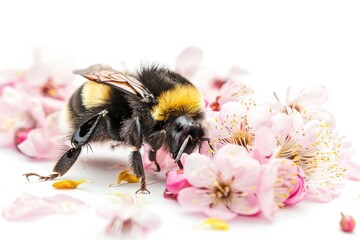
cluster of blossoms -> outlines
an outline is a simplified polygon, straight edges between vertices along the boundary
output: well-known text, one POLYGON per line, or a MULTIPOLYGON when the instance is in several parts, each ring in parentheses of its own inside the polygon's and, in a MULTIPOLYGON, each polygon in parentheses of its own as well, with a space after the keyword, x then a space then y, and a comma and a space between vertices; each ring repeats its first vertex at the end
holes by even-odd
POLYGON ((323 106, 328 97, 328 93, 322 85, 300 91, 297 95, 291 97, 288 91, 286 102, 281 103, 276 95, 272 103, 257 103, 252 89, 238 81, 238 76, 244 73, 241 69, 233 68, 227 77, 210 76, 204 81, 202 70, 198 67, 202 56, 201 50, 194 48, 188 48, 177 58, 177 70, 188 77, 204 91, 207 115, 206 124, 211 146, 205 143, 201 148, 201 153, 193 153, 183 158, 184 171, 170 170, 167 175, 167 188, 164 196, 175 198, 182 207, 194 212, 201 212, 208 216, 226 220, 232 219, 239 215, 257 215, 261 213, 271 220, 279 208, 296 204, 307 198, 322 202, 328 202, 341 193, 347 177, 355 179, 359 177, 357 165, 350 161, 352 153, 351 144, 334 131, 335 119, 323 106), (191 66, 185 63, 191 60, 191 66))
MULTIPOLYGON (((162 169, 167 169, 165 196, 174 198, 185 208, 194 212, 201 212, 210 217, 226 220, 232 219, 239 215, 257 215, 261 213, 271 220, 279 208, 296 204, 307 198, 322 202, 328 202, 341 193, 346 178, 360 179, 360 167, 351 161, 352 153, 351 144, 335 132, 335 118, 323 106, 329 96, 323 85, 300 91, 297 95, 291 96, 289 90, 286 101, 282 103, 276 96, 273 102, 259 103, 254 99, 254 90, 238 81, 240 76, 247 72, 242 69, 234 66, 226 76, 220 76, 200 67, 203 52, 196 48, 188 48, 178 56, 176 63, 176 71, 188 78, 203 92, 207 115, 205 123, 210 144, 204 141, 200 153, 184 154, 183 159, 184 171, 175 170, 176 166, 168 153, 159 151, 157 158, 162 169)), ((0 116, 0 146, 14 146, 31 158, 56 158, 58 151, 64 140, 57 128, 57 117, 66 100, 76 88, 70 69, 63 69, 37 62, 33 67, 23 73, 3 73, 0 77, 0 105, 2 109, 0 116)), ((153 163, 148 160, 145 146, 143 157, 145 168, 150 169, 153 163)))
POLYGON ((15 147, 21 152, 33 159, 49 159, 57 157, 59 154, 58 150, 64 140, 58 128, 58 115, 65 102, 77 87, 74 82, 74 77, 69 66, 63 63, 59 63, 48 65, 37 59, 32 67, 23 72, 13 71, 4 71, 0 73, 0 105, 2 110, 0 113, 0 146, 5 147, 15 147))

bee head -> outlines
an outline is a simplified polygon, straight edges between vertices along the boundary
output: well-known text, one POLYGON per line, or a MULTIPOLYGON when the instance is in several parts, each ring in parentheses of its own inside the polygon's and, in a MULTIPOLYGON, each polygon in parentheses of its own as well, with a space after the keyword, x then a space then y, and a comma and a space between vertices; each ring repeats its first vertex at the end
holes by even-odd
POLYGON ((203 128, 199 122, 188 116, 179 116, 169 125, 169 129, 167 131, 166 142, 172 155, 176 162, 181 158, 182 153, 186 153, 190 154, 199 144, 205 133, 203 128))

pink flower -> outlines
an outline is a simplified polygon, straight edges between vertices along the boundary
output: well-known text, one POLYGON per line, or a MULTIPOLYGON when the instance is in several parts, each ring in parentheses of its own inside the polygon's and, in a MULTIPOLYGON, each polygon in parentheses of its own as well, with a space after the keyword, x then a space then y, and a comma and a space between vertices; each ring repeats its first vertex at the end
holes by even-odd
POLYGON ((256 195, 256 189, 260 174, 260 165, 256 160, 251 158, 249 154, 242 148, 238 146, 229 144, 220 149, 217 153, 216 158, 212 160, 206 156, 195 153, 191 154, 187 160, 184 167, 184 175, 192 186, 181 190, 178 196, 178 201, 180 205, 193 212, 202 212, 208 216, 225 220, 229 220, 235 218, 238 214, 243 215, 253 215, 258 213, 260 209, 256 195))
POLYGON ((70 214, 78 211, 89 206, 84 202, 72 197, 62 194, 58 194, 51 197, 45 197, 41 198, 25 193, 19 197, 9 206, 2 211, 2 215, 6 220, 13 221, 22 221, 29 220, 43 216, 57 213, 64 214, 70 214))
POLYGON ((48 115, 45 120, 43 128, 36 128, 29 131, 25 140, 18 144, 17 146, 20 151, 26 155, 35 159, 49 159, 56 158, 60 155, 58 151, 64 142, 63 134, 62 136, 58 123, 58 113, 53 113, 55 114, 48 115))
POLYGON ((279 158, 286 158, 291 160, 298 165, 300 174, 304 179, 308 189, 307 193, 307 197, 323 202, 327 202, 331 200, 340 193, 344 185, 344 169, 342 165, 340 157, 341 147, 341 140, 329 128, 329 124, 326 124, 321 121, 312 121, 305 124, 302 117, 296 110, 288 109, 288 115, 284 114, 278 114, 273 119, 273 125, 280 150, 275 154, 279 158))
POLYGON ((15 146, 25 154, 34 158, 44 158, 48 159, 56 156, 60 142, 59 136, 57 128, 58 124, 54 123, 52 114, 58 112, 63 106, 65 101, 77 87, 74 83, 74 77, 69 66, 57 64, 51 66, 40 61, 36 61, 34 65, 22 74, 14 73, 7 73, 6 78, 1 78, 0 91, 0 107, 3 111, 0 114, 0 146, 15 146), (19 142, 19 133, 24 133, 20 129, 32 129, 26 134, 22 134, 19 142))
POLYGON ((258 197, 261 210, 265 217, 269 219, 273 219, 278 208, 287 205, 292 205, 297 203, 301 201, 305 198, 307 190, 304 179, 298 172, 297 165, 293 161, 286 159, 281 159, 273 158, 263 167, 259 184, 258 193, 258 197))
POLYGON ((328 98, 328 93, 324 86, 320 85, 311 87, 305 88, 295 94, 291 98, 290 89, 289 87, 286 96, 286 102, 285 106, 279 103, 278 107, 283 111, 287 107, 293 108, 301 114, 303 118, 305 123, 307 123, 313 120, 321 120, 330 125, 330 128, 334 128, 336 124, 334 116, 327 110, 323 106, 326 102, 328 98))
POLYGON ((270 120, 272 115, 270 109, 267 105, 258 105, 258 106, 243 104, 239 102, 228 102, 223 105, 219 113, 209 118, 207 123, 209 135, 216 148, 220 147, 227 144, 236 144, 243 147, 249 152, 254 149, 258 149, 265 156, 271 155, 272 150, 276 147, 276 141, 273 135, 268 135, 266 138, 262 137, 257 138, 256 135, 261 133, 266 134, 267 126, 271 123, 270 120))
POLYGON ((153 212, 141 207, 134 206, 128 205, 112 204, 108 204, 101 207, 97 210, 98 215, 103 218, 107 219, 109 221, 106 227, 105 232, 110 235, 121 237, 127 239, 141 239, 149 232, 159 227, 161 222, 161 220, 159 216, 153 212))

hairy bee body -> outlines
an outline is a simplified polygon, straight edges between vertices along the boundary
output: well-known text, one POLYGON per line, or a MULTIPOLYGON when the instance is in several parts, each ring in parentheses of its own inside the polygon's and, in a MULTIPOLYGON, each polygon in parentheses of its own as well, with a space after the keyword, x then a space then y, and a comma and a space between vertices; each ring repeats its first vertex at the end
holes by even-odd
POLYGON ((144 67, 134 74, 120 72, 106 66, 94 65, 87 69, 74 72, 89 79, 71 97, 62 111, 62 117, 67 137, 70 139, 72 147, 64 153, 55 166, 52 173, 45 177, 34 173, 25 174, 26 177, 35 175, 44 180, 53 179, 66 173, 76 161, 81 152, 82 147, 93 142, 111 141, 131 147, 130 161, 132 170, 141 180, 141 186, 140 191, 147 191, 146 186, 145 175, 139 150, 145 142, 150 146, 149 159, 154 162, 158 172, 160 167, 156 160, 156 152, 161 148, 168 150, 181 169, 180 157, 184 153, 191 153, 204 139, 205 131, 201 123, 204 117, 203 108, 203 101, 197 88, 189 81, 180 75, 168 69, 156 66, 144 67))
MULTIPOLYGON (((187 92, 180 96, 176 96, 172 95, 174 90, 178 87, 184 88, 185 90, 189 87, 199 94, 193 84, 181 76, 167 69, 151 66, 153 67, 143 68, 137 73, 137 77, 152 94, 152 101, 146 102, 127 95, 115 88, 102 84, 89 81, 84 83, 71 97, 62 112, 62 121, 66 127, 65 132, 70 139, 74 131, 80 127, 84 122, 93 116, 98 114, 105 109, 108 111, 108 115, 114 125, 112 130, 121 132, 118 139, 109 136, 105 122, 101 121, 96 132, 90 137, 90 142, 117 141, 124 142, 125 145, 131 145, 126 138, 128 134, 126 127, 127 120, 140 117, 143 128, 142 129, 145 142, 147 137, 152 133, 160 130, 165 127, 181 114, 186 114, 181 108, 172 110, 171 114, 166 121, 155 119, 153 115, 155 107, 159 107, 159 97, 167 93, 179 103, 185 100, 187 92)), ((193 99, 196 106, 189 106, 193 111, 192 115, 195 121, 199 121, 203 119, 202 103, 199 95, 197 96, 187 96, 193 99)), ((167 108, 168 103, 164 102, 162 107, 167 108)))

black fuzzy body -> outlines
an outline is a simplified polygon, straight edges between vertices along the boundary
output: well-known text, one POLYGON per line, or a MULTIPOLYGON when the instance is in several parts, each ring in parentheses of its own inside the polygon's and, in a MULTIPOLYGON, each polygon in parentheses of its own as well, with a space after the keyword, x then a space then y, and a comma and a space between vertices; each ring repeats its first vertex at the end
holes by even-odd
MULTIPOLYGON (((153 100, 148 102, 143 101, 139 97, 132 95, 113 87, 109 88, 109 94, 110 98, 108 102, 104 103, 100 106, 90 108, 85 106, 82 93, 84 85, 79 88, 72 96, 69 101, 67 107, 67 123, 70 127, 67 132, 69 139, 73 134, 79 128, 89 119, 95 116, 104 110, 107 110, 108 116, 111 120, 112 124, 111 129, 107 127, 106 123, 103 118, 98 126, 96 131, 90 138, 88 143, 95 142, 114 141, 119 142, 130 147, 134 145, 129 138, 133 132, 132 123, 135 118, 139 117, 142 128, 142 136, 141 143, 145 142, 153 145, 156 140, 151 138, 152 134, 162 130, 170 132, 173 122, 177 116, 170 117, 163 121, 155 121, 151 115, 151 110, 157 103, 157 99, 162 92, 172 89, 177 85, 193 84, 180 75, 165 68, 154 66, 144 67, 134 75, 153 96, 153 100), (109 131, 113 132, 115 134, 109 134, 109 131)), ((198 132, 194 134, 198 140, 205 134, 201 127, 198 132)), ((193 118, 197 121, 202 121, 204 114, 200 112, 193 118)), ((171 137, 166 138, 165 148, 168 149, 171 144, 171 137)), ((194 142, 193 146, 189 146, 185 152, 190 152, 199 144, 194 142)))

